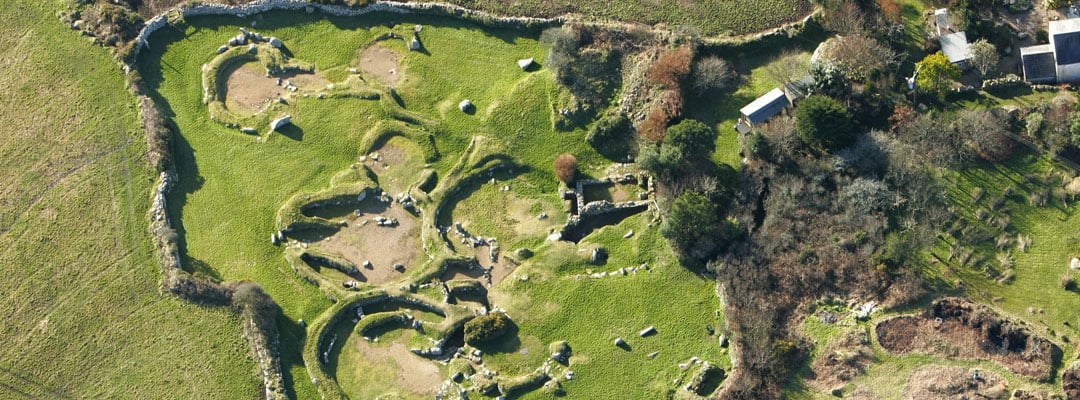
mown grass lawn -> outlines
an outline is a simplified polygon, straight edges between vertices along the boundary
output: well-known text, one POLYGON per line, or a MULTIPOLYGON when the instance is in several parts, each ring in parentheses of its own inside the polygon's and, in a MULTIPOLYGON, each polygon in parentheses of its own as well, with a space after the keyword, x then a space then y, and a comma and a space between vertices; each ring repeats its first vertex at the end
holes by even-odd
POLYGON ((6 73, 0 76, 0 172, 6 177, 0 180, 0 269, 6 278, 0 283, 0 338, 0 398, 248 398, 258 390, 255 368, 241 334, 240 321, 229 310, 194 306, 158 291, 161 273, 146 226, 154 174, 144 158, 146 147, 133 96, 128 93, 118 66, 107 51, 59 23, 55 12, 69 5, 66 1, 13 1, 0 3, 0 65, 6 73))

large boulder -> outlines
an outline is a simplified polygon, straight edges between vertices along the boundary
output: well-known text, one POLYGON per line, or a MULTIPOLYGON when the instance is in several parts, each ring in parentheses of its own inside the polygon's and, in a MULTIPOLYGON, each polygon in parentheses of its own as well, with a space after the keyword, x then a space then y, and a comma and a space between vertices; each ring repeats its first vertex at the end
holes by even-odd
POLYGON ((271 131, 275 131, 287 125, 291 124, 291 115, 286 115, 271 121, 270 127, 271 131))

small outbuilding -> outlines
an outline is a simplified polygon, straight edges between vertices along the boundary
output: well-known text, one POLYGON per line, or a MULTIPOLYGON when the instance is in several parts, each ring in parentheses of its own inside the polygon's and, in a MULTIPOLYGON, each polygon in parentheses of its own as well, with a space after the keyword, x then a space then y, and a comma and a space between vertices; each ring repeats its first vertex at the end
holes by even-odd
POLYGON ((773 90, 758 98, 746 106, 740 109, 740 116, 739 121, 736 126, 736 130, 742 133, 749 132, 750 128, 754 126, 765 122, 774 116, 779 114, 791 105, 783 90, 775 87, 773 90))
POLYGON ((943 8, 934 11, 936 29, 942 53, 948 58, 950 62, 965 70, 969 67, 968 62, 971 56, 970 47, 964 32, 958 32, 953 28, 949 14, 947 9, 943 8))
POLYGON ((969 43, 964 32, 958 32, 940 36, 939 39, 943 54, 948 58, 950 62, 965 70, 969 67, 968 61, 971 57, 971 52, 969 43))
POLYGON ((532 69, 536 64, 534 58, 527 58, 525 59, 521 59, 517 61, 518 66, 524 71, 528 71, 532 69))
POLYGON ((1055 82, 1057 75, 1057 71, 1055 63, 1054 50, 1052 45, 1047 44, 1043 45, 1024 47, 1020 49, 1022 62, 1024 79, 1030 83, 1039 84, 1049 84, 1055 82))

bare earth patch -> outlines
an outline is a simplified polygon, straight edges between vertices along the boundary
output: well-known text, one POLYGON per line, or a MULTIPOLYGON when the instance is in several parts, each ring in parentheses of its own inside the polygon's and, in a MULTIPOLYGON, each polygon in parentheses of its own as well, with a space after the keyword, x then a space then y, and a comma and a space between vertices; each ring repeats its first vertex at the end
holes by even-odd
POLYGON ((824 352, 813 361, 812 368, 813 376, 805 381, 810 385, 823 391, 828 391, 837 386, 845 384, 865 372, 869 365, 876 360, 870 347, 870 338, 867 331, 860 329, 856 329, 846 333, 829 343, 824 352))
POLYGON ((357 343, 357 349, 370 363, 386 365, 388 360, 392 360, 397 367, 397 375, 384 378, 396 380, 394 386, 416 394, 427 395, 434 395, 443 381, 442 375, 436 365, 412 353, 399 340, 389 344, 377 345, 360 339, 357 343))
POLYGON ((446 269, 440 277, 441 281, 460 280, 477 280, 486 285, 489 283, 493 286, 496 285, 506 278, 514 269, 515 265, 507 261, 500 253, 497 260, 493 262, 490 256, 490 246, 479 246, 475 248, 475 256, 480 267, 475 266, 471 268, 460 266, 452 266, 446 269), (487 267, 492 267, 490 271, 491 281, 488 282, 485 273, 487 267))
POLYGON ((266 76, 264 68, 256 62, 250 62, 242 65, 233 70, 227 79, 226 107, 231 110, 239 112, 256 113, 263 109, 270 102, 282 96, 286 89, 276 84, 277 79, 266 76))
POLYGON ((362 71, 374 77, 381 82, 389 86, 394 86, 400 79, 401 74, 399 61, 401 56, 396 52, 376 44, 368 47, 362 51, 358 60, 358 65, 362 71))
POLYGON ((917 368, 909 379, 905 399, 932 400, 967 399, 1004 399, 1008 397, 1007 383, 997 374, 983 370, 958 367, 929 365, 917 368))
POLYGON ((1015 373, 1043 381, 1049 381, 1053 376, 1053 365, 1062 355, 1061 349, 1052 342, 1035 336, 1025 327, 1015 322, 1004 319, 991 309, 959 298, 944 298, 934 302, 930 309, 921 315, 899 316, 880 322, 876 328, 878 340, 882 347, 893 353, 922 353, 954 358, 983 359, 993 360, 1015 373))
POLYGON ((398 264, 408 267, 414 262, 419 253, 419 227, 415 218, 397 204, 388 205, 370 197, 359 205, 362 215, 350 214, 341 218, 348 224, 334 235, 314 244, 328 252, 340 255, 350 262, 359 267, 360 281, 379 284, 395 280, 403 274, 393 268, 398 264), (373 219, 379 216, 398 220, 398 225, 394 227, 378 226, 373 219), (371 268, 362 267, 365 261, 371 261, 371 268))
POLYGON ((291 73, 282 76, 283 81, 287 80, 297 87, 301 90, 308 90, 312 91, 317 90, 321 90, 331 83, 328 80, 317 74, 309 73, 303 73, 297 74, 291 73))
POLYGON ((279 78, 266 76, 265 69, 257 62, 248 62, 237 67, 230 73, 227 81, 226 98, 226 107, 232 111, 250 113, 257 113, 267 106, 271 102, 279 98, 286 97, 290 93, 284 88, 286 80, 301 90, 318 90, 323 88, 330 82, 317 74, 305 73, 300 74, 292 73, 281 76, 282 85, 277 84, 279 78))
POLYGON ((409 155, 406 150, 392 144, 385 144, 376 151, 372 152, 365 160, 365 164, 372 168, 377 173, 388 167, 401 165, 406 161, 409 155))

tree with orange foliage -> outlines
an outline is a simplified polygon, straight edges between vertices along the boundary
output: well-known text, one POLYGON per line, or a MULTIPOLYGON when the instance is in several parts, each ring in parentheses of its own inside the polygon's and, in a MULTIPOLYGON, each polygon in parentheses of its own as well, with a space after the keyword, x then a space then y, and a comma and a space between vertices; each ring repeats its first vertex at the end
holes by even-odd
POLYGON ((682 81, 687 77, 691 70, 693 55, 693 51, 689 45, 684 45, 677 48, 664 52, 652 65, 647 72, 647 79, 649 83, 660 86, 664 89, 673 90, 680 90, 682 81))
POLYGON ((888 23, 900 23, 902 19, 902 10, 898 0, 877 0, 878 6, 882 16, 888 23))
POLYGON ((568 185, 573 181, 577 173, 577 162, 576 157, 568 153, 564 153, 557 156, 554 161, 554 168, 557 178, 564 183, 568 185))

